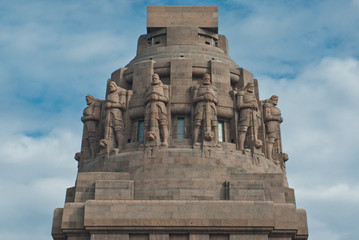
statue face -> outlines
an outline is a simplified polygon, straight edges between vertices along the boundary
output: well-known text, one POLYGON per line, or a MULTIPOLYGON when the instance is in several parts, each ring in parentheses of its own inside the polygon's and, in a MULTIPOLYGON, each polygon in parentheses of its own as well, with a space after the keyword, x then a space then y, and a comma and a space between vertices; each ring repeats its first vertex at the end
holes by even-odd
POLYGON ((153 74, 152 77, 152 83, 155 84, 159 84, 160 83, 160 79, 158 74, 153 74))
POLYGON ((205 74, 203 77, 202 83, 205 85, 210 85, 211 84, 210 79, 210 78, 209 74, 205 74))
POLYGON ((248 92, 253 93, 254 91, 254 86, 253 85, 249 85, 247 88, 247 90, 248 92))
POLYGON ((278 98, 272 98, 272 101, 275 107, 278 103, 278 98))
POLYGON ((110 83, 108 88, 110 92, 112 92, 116 91, 116 87, 117 88, 115 84, 111 82, 112 83, 110 83))
POLYGON ((87 96, 86 95, 86 99, 87 105, 90 105, 93 101, 93 99, 87 96))

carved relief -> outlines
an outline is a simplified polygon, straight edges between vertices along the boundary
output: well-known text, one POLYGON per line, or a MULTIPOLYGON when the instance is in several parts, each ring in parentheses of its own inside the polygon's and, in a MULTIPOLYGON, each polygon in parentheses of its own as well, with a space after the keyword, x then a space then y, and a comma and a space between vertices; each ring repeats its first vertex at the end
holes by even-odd
POLYGON ((100 146, 107 149, 108 151, 112 149, 116 149, 120 150, 122 147, 124 139, 124 123, 122 115, 124 110, 126 110, 126 90, 119 87, 117 85, 114 81, 108 81, 107 89, 107 93, 105 105, 105 117, 104 138, 100 142, 100 146))
POLYGON ((267 158, 274 160, 278 166, 280 163, 280 158, 284 161, 288 160, 288 155, 282 152, 281 144, 280 137, 281 139, 280 132, 280 123, 283 122, 283 118, 281 117, 281 113, 280 109, 276 107, 278 102, 278 96, 272 95, 270 99, 265 99, 263 108, 264 112, 264 120, 266 127, 266 136, 267 154, 267 158), (275 148, 276 155, 275 160, 273 154, 275 148))
POLYGON ((153 74, 151 83, 146 90, 146 106, 144 123, 145 125, 145 131, 146 145, 158 145, 160 142, 162 146, 168 146, 168 137, 169 133, 168 126, 168 118, 166 106, 169 100, 168 91, 169 90, 168 86, 163 84, 158 74, 153 74))
POLYGON ((250 139, 255 148, 259 149, 262 145, 262 141, 258 137, 258 131, 260 124, 260 120, 258 116, 260 114, 258 111, 258 102, 255 96, 254 91, 254 84, 250 82, 241 90, 237 94, 237 111, 239 111, 238 136, 238 146, 239 150, 245 150, 245 143, 247 134, 250 134, 250 139), (250 130, 250 133, 247 131, 250 130))
POLYGON ((201 130, 202 130, 202 137, 203 143, 213 143, 213 145, 218 145, 218 126, 217 113, 216 106, 218 103, 217 93, 215 89, 211 84, 210 75, 208 74, 204 74, 201 85, 193 87, 193 102, 195 105, 194 115, 194 119, 193 126, 194 124, 193 135, 193 140, 194 146, 199 146, 198 138, 201 130))

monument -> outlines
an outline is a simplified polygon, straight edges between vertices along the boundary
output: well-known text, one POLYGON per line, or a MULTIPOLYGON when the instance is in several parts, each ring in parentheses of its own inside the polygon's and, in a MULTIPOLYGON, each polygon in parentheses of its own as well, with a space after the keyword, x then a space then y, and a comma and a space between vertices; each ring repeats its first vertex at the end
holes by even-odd
POLYGON ((226 37, 218 33, 218 10, 216 6, 147 6, 147 33, 139 37, 136 57, 124 67, 114 71, 107 83, 105 100, 98 99, 90 95, 86 97, 87 104, 81 120, 84 122, 82 148, 74 157, 78 162, 78 173, 75 186, 67 189, 64 208, 55 209, 53 221, 52 234, 54 240, 291 240, 308 239, 308 232, 305 210, 296 208, 294 190, 288 186, 285 169, 288 155, 282 151, 280 124, 283 120, 278 105, 278 97, 274 95, 266 100, 260 100, 258 92, 258 82, 249 71, 239 66, 229 57, 226 37))

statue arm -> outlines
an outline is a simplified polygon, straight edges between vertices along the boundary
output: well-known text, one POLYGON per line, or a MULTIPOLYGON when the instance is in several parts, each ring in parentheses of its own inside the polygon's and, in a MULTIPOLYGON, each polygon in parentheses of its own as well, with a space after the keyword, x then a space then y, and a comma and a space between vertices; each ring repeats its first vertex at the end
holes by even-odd
POLYGON ((248 108, 250 107, 249 103, 244 103, 243 96, 244 95, 238 95, 237 100, 237 110, 239 110, 243 108, 248 108))
POLYGON ((120 93, 119 108, 123 110, 126 110, 126 95, 127 91, 121 91, 120 93))
POLYGON ((275 121, 282 122, 283 120, 283 119, 280 115, 278 116, 273 115, 271 110, 273 106, 269 106, 268 104, 265 104, 264 109, 264 120, 267 121, 275 121))
POLYGON ((99 121, 100 119, 100 108, 101 110, 100 104, 96 104, 94 108, 93 116, 95 120, 99 121))
POLYGON ((198 88, 194 88, 193 93, 194 98, 193 96, 193 102, 196 103, 197 103, 204 100, 204 97, 202 96, 197 96, 198 92, 198 88))
POLYGON ((219 102, 217 97, 215 96, 213 96, 213 101, 217 106, 218 102, 219 102))
POLYGON ((166 103, 168 102, 168 97, 164 96, 160 96, 159 99, 159 101, 166 103))
POLYGON ((165 95, 160 97, 160 101, 165 102, 163 103, 168 103, 169 99, 169 87, 167 85, 163 85, 164 94, 165 95))
POLYGON ((239 94, 237 98, 237 110, 239 110, 243 108, 249 108, 258 109, 258 105, 257 101, 253 101, 245 103, 244 100, 244 96, 241 94, 239 94))

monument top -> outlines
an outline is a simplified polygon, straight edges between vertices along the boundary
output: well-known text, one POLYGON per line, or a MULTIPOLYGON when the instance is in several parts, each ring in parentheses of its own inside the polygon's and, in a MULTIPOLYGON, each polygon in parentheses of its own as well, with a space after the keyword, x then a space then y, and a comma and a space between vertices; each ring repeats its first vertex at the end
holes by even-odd
POLYGON ((179 5, 173 6, 155 5, 147 6, 147 32, 149 33, 154 30, 170 26, 183 25, 198 26, 196 27, 205 28, 214 32, 218 33, 218 6, 205 6, 195 5, 187 6, 179 5))

